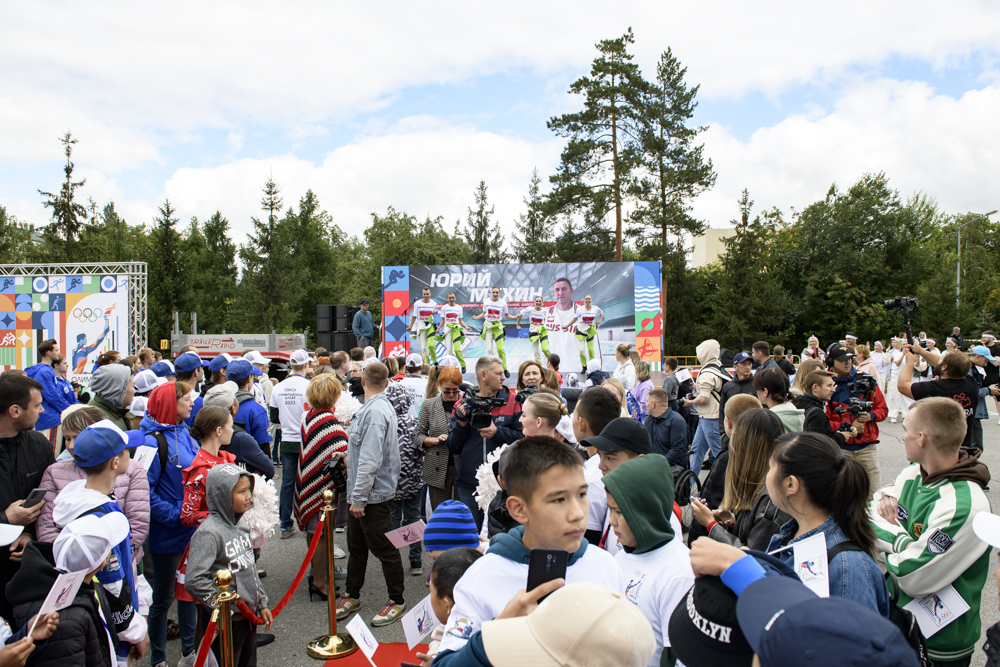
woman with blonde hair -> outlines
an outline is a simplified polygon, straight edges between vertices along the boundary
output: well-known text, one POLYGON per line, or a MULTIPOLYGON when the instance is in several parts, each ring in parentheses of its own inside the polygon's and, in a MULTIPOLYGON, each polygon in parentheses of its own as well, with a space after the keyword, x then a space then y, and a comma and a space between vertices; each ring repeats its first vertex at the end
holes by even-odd
POLYGON ((627 405, 627 393, 621 382, 615 378, 609 378, 601 384, 602 387, 606 387, 613 391, 621 403, 621 417, 630 417, 629 411, 627 405))
POLYGON ((871 352, 867 345, 857 345, 855 349, 855 355, 854 364, 857 371, 867 373, 874 378, 880 388, 884 386, 884 379, 876 362, 875 361, 871 352))
POLYGON ((819 370, 823 370, 823 364, 819 360, 811 358, 804 358, 798 367, 793 383, 790 388, 790 394, 794 397, 800 396, 806 392, 804 385, 805 379, 812 371, 819 370))
POLYGON ((612 378, 617 379, 622 385, 626 391, 630 390, 636 385, 636 371, 634 362, 631 356, 633 344, 619 344, 616 349, 615 356, 618 364, 613 373, 612 378))

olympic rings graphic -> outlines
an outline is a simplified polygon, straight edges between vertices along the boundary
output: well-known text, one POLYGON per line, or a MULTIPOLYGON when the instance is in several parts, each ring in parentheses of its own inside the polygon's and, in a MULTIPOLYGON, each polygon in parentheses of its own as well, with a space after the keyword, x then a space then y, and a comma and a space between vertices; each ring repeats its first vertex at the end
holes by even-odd
POLYGON ((104 316, 103 310, 100 308, 86 308, 82 309, 78 307, 72 311, 73 317, 82 322, 95 322, 104 316))

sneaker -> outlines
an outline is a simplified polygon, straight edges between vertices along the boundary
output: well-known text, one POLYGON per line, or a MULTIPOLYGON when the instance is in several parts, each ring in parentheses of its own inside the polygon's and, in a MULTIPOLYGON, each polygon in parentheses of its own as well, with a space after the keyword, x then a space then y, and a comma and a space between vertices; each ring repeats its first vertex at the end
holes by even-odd
POLYGON ((334 550, 334 559, 342 559, 347 557, 347 555, 340 547, 335 545, 334 550))
POLYGON ((465 366, 461 366, 461 372, 463 375, 466 374, 467 371, 465 366))
POLYGON ((375 627, 379 627, 391 624, 400 618, 406 610, 406 604, 396 604, 393 600, 389 599, 381 611, 372 618, 371 625, 375 627))
POLYGON ((411 567, 411 568, 410 572, 411 576, 421 576, 423 575, 423 571, 422 564, 421 566, 411 567))
POLYGON ((346 618, 352 613, 358 610, 361 605, 360 600, 352 598, 345 593, 338 600, 336 608, 336 620, 342 620, 346 618))
POLYGON ((160 662, 155 665, 152 666, 154 667, 167 667, 167 663, 165 662, 160 662))
POLYGON ((286 530, 281 531, 280 539, 285 539, 293 537, 295 533, 294 527, 293 529, 286 530))
POLYGON ((256 647, 265 646, 275 641, 275 635, 268 633, 258 632, 256 636, 256 647))
POLYGON ((344 527, 338 527, 335 529, 335 533, 344 533, 345 531, 344 527))
POLYGON ((898 422, 897 421, 896 417, 891 417, 889 422, 894 424, 898 422))
POLYGON ((268 572, 264 569, 259 569, 257 570, 258 578, 261 579, 266 578, 268 572))
POLYGON ((183 655, 177 664, 177 667, 193 667, 195 664, 197 656, 196 652, 193 651, 187 655, 183 655))
POLYGON ((504 372, 505 378, 510 378, 510 374, 508 370, 505 369, 504 372))

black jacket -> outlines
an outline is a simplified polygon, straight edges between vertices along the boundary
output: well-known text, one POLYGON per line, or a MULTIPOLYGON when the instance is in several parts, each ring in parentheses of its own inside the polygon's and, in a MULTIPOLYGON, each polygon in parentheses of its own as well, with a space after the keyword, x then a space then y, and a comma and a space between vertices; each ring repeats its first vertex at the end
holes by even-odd
MULTIPOLYGON (((110 608, 105 594, 99 583, 94 580, 81 586, 72 605, 59 612, 60 622, 53 635, 46 641, 37 645, 28 662, 33 667, 105 667, 113 663, 109 650, 108 634, 103 625, 98 608, 98 597, 106 617, 110 618, 110 608)), ((15 628, 24 625, 37 613, 59 573, 55 568, 51 544, 32 542, 26 546, 20 570, 6 587, 6 597, 14 607, 13 619, 15 628)), ((111 637, 117 652, 117 637, 111 632, 111 637)))
MULTIPOLYGON (((728 437, 726 443, 715 460, 703 483, 700 496, 710 510, 718 509, 724 497, 725 485, 725 479, 729 456, 728 445, 728 437)), ((688 538, 688 546, 692 545, 697 538, 709 535, 704 527, 696 521, 692 521, 688 538)))
POLYGON ((832 430, 825 409, 825 402, 811 394, 802 394, 793 400, 794 407, 805 410, 803 431, 819 433, 833 438, 839 446, 843 447, 846 442, 846 437, 844 433, 832 430))
MULTIPOLYGON (((0 438, 0 521, 8 523, 2 511, 15 501, 25 499, 33 489, 39 487, 44 471, 55 461, 50 443, 39 431, 30 430, 20 432, 12 438, 0 438)), ((5 586, 18 570, 18 564, 5 557, 0 557, 0 587, 5 586)), ((0 595, 0 615, 9 618, 11 613, 10 602, 0 595)), ((35 525, 25 526, 25 531, 35 535, 35 525)))
POLYGON ((745 380, 739 380, 734 374, 732 381, 726 382, 723 386, 720 393, 720 412, 719 416, 720 420, 719 427, 722 433, 724 426, 725 408, 729 398, 738 394, 748 394, 756 397, 756 391, 753 386, 753 380, 752 376, 745 380))
MULTIPOLYGON (((479 431, 471 428, 471 421, 462 426, 455 412, 450 419, 450 429, 446 444, 450 452, 458 457, 456 483, 460 486, 476 488, 477 484, 476 472, 488 453, 505 444, 510 444, 522 438, 522 429, 520 421, 521 404, 516 403, 508 387, 502 387, 496 397, 505 401, 503 406, 493 408, 490 412, 497 430, 493 438, 485 441, 480 435, 479 431)), ((463 410, 468 410, 465 404, 463 410)))
MULTIPOLYGON (((245 429, 245 425, 234 421, 233 428, 234 432, 229 444, 221 446, 219 451, 228 451, 236 457, 235 463, 251 472, 255 472, 270 480, 274 475, 274 463, 257 442, 245 429)), ((269 442, 264 446, 270 446, 269 442)))
POLYGON ((643 424, 649 435, 651 443, 652 453, 657 453, 662 455, 674 466, 688 467, 688 457, 687 422, 680 414, 668 408, 659 418, 649 414, 643 424))

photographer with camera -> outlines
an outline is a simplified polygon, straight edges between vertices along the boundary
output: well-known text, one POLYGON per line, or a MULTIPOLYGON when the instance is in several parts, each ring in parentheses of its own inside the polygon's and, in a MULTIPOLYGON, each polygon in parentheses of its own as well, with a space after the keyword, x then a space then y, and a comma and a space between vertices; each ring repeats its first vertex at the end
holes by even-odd
POLYGON ((828 367, 834 374, 835 389, 827 407, 827 415, 832 429, 845 431, 853 426, 857 435, 847 438, 845 443, 841 445, 845 457, 857 460, 864 466, 868 474, 872 491, 880 487, 879 461, 876 449, 879 433, 877 422, 885 420, 888 414, 888 407, 881 390, 872 376, 853 367, 852 362, 854 356, 846 346, 838 343, 830 346, 827 350, 826 358, 828 367))
MULTIPOLYGON (((902 343, 906 358, 897 385, 899 392, 906 397, 918 400, 928 397, 947 397, 955 401, 963 408, 967 423, 967 429, 961 447, 977 447, 974 431, 978 430, 981 435, 981 423, 974 417, 980 398, 980 385, 969 375, 973 362, 960 351, 951 352, 939 357, 936 352, 929 351, 916 344, 902 343), (926 360, 929 366, 937 366, 941 373, 940 378, 927 382, 914 382, 912 378, 914 362, 918 356, 926 360)), ((981 450, 981 436, 979 446, 981 450)))
POLYGON ((509 389, 503 386, 505 375, 503 366, 497 357, 486 355, 479 357, 475 369, 479 385, 478 393, 469 385, 460 385, 465 394, 461 402, 455 406, 446 443, 450 452, 459 457, 456 482, 460 500, 470 509, 476 522, 477 529, 481 529, 484 515, 474 497, 477 485, 476 472, 491 451, 505 444, 513 443, 522 437, 520 420, 521 404, 514 400, 509 389))

